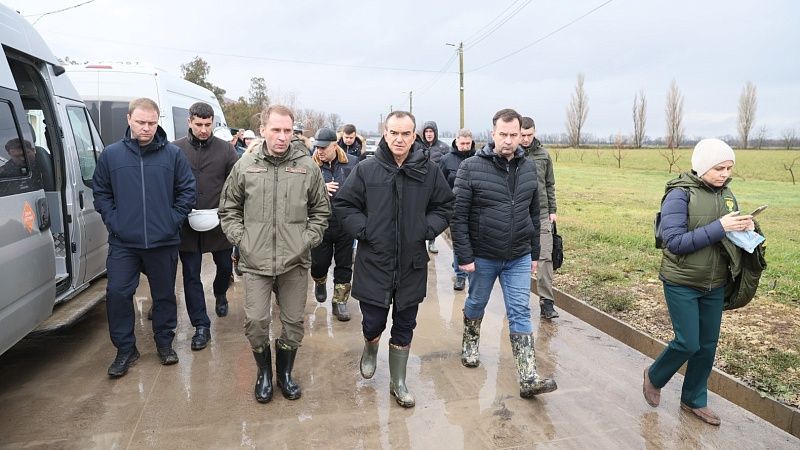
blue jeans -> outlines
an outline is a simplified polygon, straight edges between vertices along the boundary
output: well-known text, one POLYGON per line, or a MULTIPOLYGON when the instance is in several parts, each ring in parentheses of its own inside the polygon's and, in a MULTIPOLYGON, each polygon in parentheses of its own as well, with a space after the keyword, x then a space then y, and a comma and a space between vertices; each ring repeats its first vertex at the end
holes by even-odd
POLYGON ((532 332, 530 304, 531 261, 529 253, 519 258, 512 260, 495 260, 475 257, 475 272, 468 273, 469 281, 468 296, 466 300, 464 313, 467 318, 473 320, 483 317, 495 280, 499 277, 509 324, 510 333, 521 334, 528 334, 532 332))

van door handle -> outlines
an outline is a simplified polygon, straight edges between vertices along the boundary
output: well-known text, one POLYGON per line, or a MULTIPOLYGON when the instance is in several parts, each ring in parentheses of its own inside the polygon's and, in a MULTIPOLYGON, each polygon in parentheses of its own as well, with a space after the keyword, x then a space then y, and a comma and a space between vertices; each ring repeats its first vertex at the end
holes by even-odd
POLYGON ((84 208, 84 195, 83 197, 84 191, 82 190, 78 192, 79 196, 79 205, 81 210, 85 209, 84 208))

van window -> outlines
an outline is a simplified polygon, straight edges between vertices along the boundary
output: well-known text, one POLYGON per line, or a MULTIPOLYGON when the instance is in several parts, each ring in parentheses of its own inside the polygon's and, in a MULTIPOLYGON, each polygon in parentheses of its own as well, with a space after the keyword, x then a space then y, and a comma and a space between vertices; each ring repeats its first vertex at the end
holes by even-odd
POLYGON ((12 111, 10 104, 5 101, 0 101, 0 178, 4 178, 27 177, 30 172, 30 163, 35 159, 35 149, 30 141, 21 139, 18 129, 18 124, 12 111))
POLYGON ((128 103, 120 101, 85 101, 87 107, 92 118, 99 129, 102 140, 106 143, 112 143, 120 140, 124 137, 128 127, 127 119, 128 107, 128 103))
POLYGON ((173 123, 175 135, 175 140, 188 136, 188 132, 189 110, 184 108, 176 107, 172 107, 173 123))
POLYGON ((69 106, 67 110, 68 115, 77 152, 82 178, 85 184, 90 185, 96 165, 96 155, 97 149, 93 141, 89 125, 89 121, 84 108, 75 106, 69 106))

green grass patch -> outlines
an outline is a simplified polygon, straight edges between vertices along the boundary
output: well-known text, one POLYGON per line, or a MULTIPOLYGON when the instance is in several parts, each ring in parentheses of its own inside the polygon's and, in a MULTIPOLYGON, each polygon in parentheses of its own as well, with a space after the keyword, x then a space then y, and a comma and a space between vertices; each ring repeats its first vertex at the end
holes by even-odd
POLYGON ((796 404, 800 389, 800 353, 772 350, 761 351, 750 348, 743 342, 739 342, 731 348, 720 349, 720 358, 725 361, 725 371, 746 381, 759 390, 767 393, 781 401, 792 404, 796 404))
MULTIPOLYGON (((594 283, 611 282, 632 285, 644 279, 657 277, 661 256, 660 250, 654 248, 652 226, 653 214, 659 209, 665 183, 678 175, 667 173, 667 163, 657 150, 628 150, 621 169, 617 168, 610 150, 585 150, 563 149, 555 165, 560 233, 564 236, 566 256, 565 273, 581 271, 594 283)), ((758 219, 767 239, 767 255, 768 267, 762 278, 759 294, 773 301, 800 306, 800 186, 791 184, 782 163, 800 155, 798 151, 739 151, 735 171, 744 175, 735 178, 731 185, 743 211, 748 212, 763 204, 771 205, 758 219)), ((684 170, 689 165, 691 150, 681 150, 684 170)))

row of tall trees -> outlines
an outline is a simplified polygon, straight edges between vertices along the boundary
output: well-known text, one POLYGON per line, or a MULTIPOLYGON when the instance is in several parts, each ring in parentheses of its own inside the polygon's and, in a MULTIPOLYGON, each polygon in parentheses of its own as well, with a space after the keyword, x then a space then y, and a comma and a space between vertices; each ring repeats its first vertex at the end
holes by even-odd
MULTIPOLYGON (((749 80, 743 88, 738 101, 737 127, 738 141, 741 147, 747 149, 754 145, 760 149, 768 139, 768 128, 763 125, 756 131, 754 130, 757 107, 757 87, 749 80)), ((579 72, 572 96, 566 110, 566 141, 569 146, 577 148, 584 144, 585 131, 584 130, 589 108, 585 85, 585 75, 579 72)), ((665 133, 664 138, 666 146, 669 150, 677 148, 685 141, 684 112, 684 98, 674 78, 668 88, 665 106, 665 133)), ((647 100, 644 90, 640 90, 635 94, 632 108, 633 130, 631 137, 631 147, 640 148, 645 144, 647 121, 647 100)), ((782 131, 783 142, 787 149, 797 144, 797 129, 788 128, 782 131)), ((619 140, 615 137, 611 142, 616 146, 619 140)))
POLYGON ((210 65, 202 58, 198 56, 191 61, 181 65, 182 77, 213 92, 222 107, 228 125, 232 127, 250 129, 257 132, 260 124, 260 112, 274 102, 287 106, 295 112, 296 120, 302 123, 307 135, 313 135, 318 129, 326 126, 337 130, 344 124, 338 113, 327 113, 308 108, 300 108, 295 95, 290 93, 271 97, 268 93, 268 88, 264 77, 251 77, 247 96, 242 96, 234 100, 225 97, 226 90, 210 82, 208 78, 211 71, 210 65))

